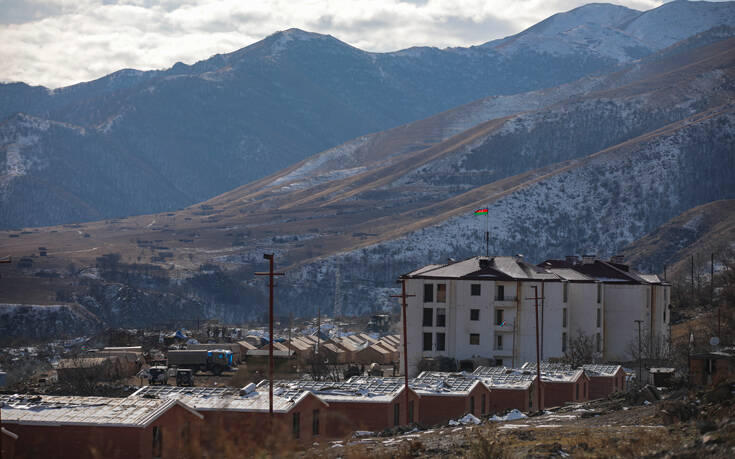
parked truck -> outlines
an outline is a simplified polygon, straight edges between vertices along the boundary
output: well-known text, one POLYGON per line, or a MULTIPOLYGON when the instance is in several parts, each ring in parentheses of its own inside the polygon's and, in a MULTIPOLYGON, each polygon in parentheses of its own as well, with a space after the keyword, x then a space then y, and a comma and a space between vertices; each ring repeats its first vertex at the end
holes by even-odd
POLYGON ((230 370, 233 364, 233 355, 231 351, 223 349, 211 350, 172 350, 168 352, 168 365, 173 367, 190 369, 194 371, 210 372, 215 375, 219 375, 226 370, 230 370))

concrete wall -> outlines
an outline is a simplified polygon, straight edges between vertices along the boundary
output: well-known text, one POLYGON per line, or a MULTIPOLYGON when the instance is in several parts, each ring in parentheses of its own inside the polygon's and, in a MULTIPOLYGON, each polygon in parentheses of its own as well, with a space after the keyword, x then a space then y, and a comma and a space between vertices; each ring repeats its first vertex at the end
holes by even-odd
POLYGON ((604 283, 604 326, 605 346, 604 359, 611 361, 624 361, 632 359, 631 346, 637 346, 638 340, 638 326, 635 320, 642 320, 641 327, 641 337, 644 344, 644 352, 647 345, 651 347, 666 347, 668 343, 670 312, 667 307, 670 294, 670 286, 664 285, 649 285, 604 283), (666 311, 666 320, 664 320, 664 311, 666 311))

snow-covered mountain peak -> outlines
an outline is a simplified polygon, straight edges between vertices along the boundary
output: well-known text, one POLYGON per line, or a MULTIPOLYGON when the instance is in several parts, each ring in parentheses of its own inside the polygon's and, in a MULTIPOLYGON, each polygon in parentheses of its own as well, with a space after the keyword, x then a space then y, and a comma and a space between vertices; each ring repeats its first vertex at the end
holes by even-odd
POLYGON ((550 35, 564 32, 568 30, 583 24, 595 26, 616 26, 637 17, 642 12, 617 5, 602 3, 591 3, 574 9, 567 12, 556 14, 528 29, 526 32, 537 34, 550 35))
POLYGON ((320 34, 312 32, 308 32, 297 28, 291 28, 286 30, 277 32, 266 38, 266 41, 270 43, 270 48, 273 55, 277 55, 291 45, 297 42, 306 42, 319 41, 341 43, 343 43, 329 35, 320 34))
POLYGON ((688 37, 705 31, 719 25, 735 26, 735 2, 675 1, 663 5, 655 9, 644 12, 624 26, 624 30, 629 34, 657 49, 662 49, 688 37))

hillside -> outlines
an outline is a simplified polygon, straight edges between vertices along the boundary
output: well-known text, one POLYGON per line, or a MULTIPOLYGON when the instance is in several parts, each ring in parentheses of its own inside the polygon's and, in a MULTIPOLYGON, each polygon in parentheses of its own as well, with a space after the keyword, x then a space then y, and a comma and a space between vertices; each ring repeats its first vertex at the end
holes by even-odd
POLYGON ((691 256, 695 254, 697 267, 705 260, 709 263, 710 255, 714 253, 718 261, 722 256, 735 250, 735 199, 717 201, 693 208, 670 220, 642 238, 625 247, 622 252, 631 263, 654 272, 663 272, 663 267, 667 265, 667 272, 670 278, 676 278, 679 274, 689 274, 691 256))
POLYGON ((35 304, 79 303, 105 322, 132 326, 215 316, 234 322, 261 318, 265 284, 251 273, 263 269, 262 253, 275 251, 277 267, 289 273, 278 285, 278 313, 307 316, 341 303, 345 314, 357 314, 390 307, 396 276, 423 264, 482 253, 485 219, 470 215, 478 206, 490 208, 491 253, 523 253, 530 261, 580 252, 610 255, 688 209, 722 198, 735 198, 733 154, 735 125, 735 41, 720 30, 695 37, 608 75, 591 78, 543 91, 481 100, 409 125, 354 140, 268 177, 181 211, 70 225, 0 233, 4 248, 15 259, 0 279, 0 302, 17 303, 32 289, 35 304), (335 279, 340 278, 341 301, 334 301, 335 279))
MULTIPOLYGON (((611 5, 591 4, 557 15, 515 36, 468 48, 415 48, 389 53, 367 53, 331 37, 294 29, 278 32, 253 45, 190 65, 179 63, 167 70, 146 72, 125 69, 94 81, 52 90, 20 84, 0 85, 0 200, 0 228, 14 228, 69 223, 175 210, 210 198, 283 169, 314 154, 355 138, 402 125, 489 96, 508 96, 555 87, 584 77, 609 72, 690 36, 720 25, 735 25, 733 3, 686 2, 642 12, 611 5)), ((464 120, 428 141, 434 143, 484 120, 509 115, 508 107, 480 114, 478 119, 464 120)), ((415 139, 402 147, 421 148, 425 139, 415 139)), ((526 109, 535 109, 553 100, 553 96, 537 106, 527 98, 526 109)))

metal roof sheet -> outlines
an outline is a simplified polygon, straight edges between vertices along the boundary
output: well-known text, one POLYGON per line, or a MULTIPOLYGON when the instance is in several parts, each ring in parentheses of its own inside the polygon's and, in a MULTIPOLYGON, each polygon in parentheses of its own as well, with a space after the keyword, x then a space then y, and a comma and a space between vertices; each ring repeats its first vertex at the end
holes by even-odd
MULTIPOLYGON (((245 393, 233 388, 205 387, 145 386, 130 397, 170 399, 178 400, 197 410, 204 411, 230 411, 253 412, 269 412, 269 395, 267 391, 261 391, 253 390, 245 393)), ((273 406, 276 413, 287 413, 304 398, 308 395, 308 391, 303 390, 287 392, 274 389, 273 406)))
POLYGON ((174 405, 178 404, 200 417, 200 415, 184 404, 171 399, 127 398, 20 395, 0 395, 0 400, 3 404, 2 409, 2 422, 24 424, 82 425, 101 426, 141 427, 147 426, 174 405))

